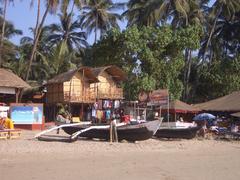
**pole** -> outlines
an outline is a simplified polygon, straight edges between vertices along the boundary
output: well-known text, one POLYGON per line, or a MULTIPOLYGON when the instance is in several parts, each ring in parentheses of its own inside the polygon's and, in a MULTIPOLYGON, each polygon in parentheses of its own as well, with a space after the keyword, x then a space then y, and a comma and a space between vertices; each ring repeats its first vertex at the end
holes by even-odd
POLYGON ((168 95, 168 109, 167 107, 168 111, 167 109, 167 115, 168 125, 169 127, 169 92, 168 95))

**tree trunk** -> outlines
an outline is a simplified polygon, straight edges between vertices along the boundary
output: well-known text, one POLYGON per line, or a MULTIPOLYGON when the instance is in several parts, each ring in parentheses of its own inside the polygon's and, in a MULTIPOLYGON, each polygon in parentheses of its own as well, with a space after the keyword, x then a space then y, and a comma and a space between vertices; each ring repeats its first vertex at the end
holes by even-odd
POLYGON ((187 96, 186 97, 188 101, 189 95, 189 83, 191 71, 192 61, 192 52, 193 51, 189 50, 188 59, 187 73, 186 82, 186 88, 187 96))
POLYGON ((38 0, 38 5, 37 18, 36 24, 34 32, 34 39, 36 39, 36 35, 38 34, 37 30, 38 31, 39 22, 40 16, 40 0, 38 0))
POLYGON ((48 13, 50 7, 49 3, 45 11, 40 24, 39 24, 36 36, 34 40, 33 48, 32 49, 30 58, 28 67, 25 78, 25 81, 27 81, 29 77, 29 75, 31 68, 35 53, 37 48, 38 42, 42 29, 42 27, 44 23, 48 13))
POLYGON ((95 44, 97 41, 97 36, 98 22, 98 15, 97 15, 95 27, 95 44))
POLYGON ((203 56, 204 62, 206 60, 206 56, 205 55, 208 48, 211 40, 212 38, 212 36, 214 32, 216 25, 218 19, 220 15, 222 10, 222 5, 216 16, 211 30, 208 38, 206 46, 204 52, 203 56))
POLYGON ((187 101, 189 97, 189 81, 191 72, 192 58, 191 51, 190 49, 186 49, 185 52, 185 61, 184 76, 184 100, 187 101))
POLYGON ((1 35, 0 44, 0 68, 1 68, 3 64, 2 55, 3 50, 2 52, 4 39, 5 33, 6 18, 7 4, 8 0, 4 0, 4 5, 3 20, 2 31, 1 35))

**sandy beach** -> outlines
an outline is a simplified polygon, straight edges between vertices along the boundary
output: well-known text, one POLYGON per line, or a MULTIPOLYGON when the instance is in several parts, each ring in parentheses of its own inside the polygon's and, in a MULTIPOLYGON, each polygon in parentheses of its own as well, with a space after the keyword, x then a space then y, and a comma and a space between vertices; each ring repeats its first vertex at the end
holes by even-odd
MULTIPOLYGON (((0 170, 1 180, 17 179, 20 180, 42 180, 47 179, 56 180, 73 180, 77 179, 86 180, 93 179, 102 180, 119 179, 139 180, 150 179, 173 180, 204 180, 202 179, 217 180, 225 179, 232 180, 236 180, 240 178, 240 155, 240 142, 236 141, 232 141, 200 140, 196 139, 190 140, 182 140, 168 141, 153 139, 135 143, 127 143, 127 142, 111 144, 103 141, 79 140, 73 143, 55 142, 44 142, 33 139, 34 135, 38 132, 27 131, 23 131, 21 138, 16 140, 1 140, 0 143, 0 170)), ((62 131, 61 135, 66 136, 62 131)))

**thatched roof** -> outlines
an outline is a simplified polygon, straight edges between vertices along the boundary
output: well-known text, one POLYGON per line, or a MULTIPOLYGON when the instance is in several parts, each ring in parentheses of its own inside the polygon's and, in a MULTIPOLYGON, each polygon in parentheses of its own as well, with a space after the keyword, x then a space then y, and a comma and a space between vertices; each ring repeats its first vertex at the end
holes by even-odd
POLYGON ((114 78, 112 79, 115 79, 117 81, 121 81, 126 80, 127 76, 126 75, 123 71, 123 70, 118 67, 114 65, 110 66, 108 66, 93 68, 93 72, 96 77, 97 77, 103 73, 105 71, 106 72, 114 78))
POLYGON ((58 75, 48 81, 47 84, 53 84, 66 82, 71 80, 74 75, 78 72, 81 72, 79 73, 84 74, 84 77, 86 77, 90 83, 99 82, 98 80, 93 73, 91 68, 87 67, 79 67, 81 68, 71 70, 69 71, 58 75))
POLYGON ((240 118, 240 112, 235 113, 231 114, 231 116, 237 117, 240 118))
MULTIPOLYGON (((169 109, 174 112, 179 113, 196 113, 202 110, 200 110, 200 109, 186 103, 179 100, 174 100, 176 101, 170 101, 169 105, 169 109)), ((164 105, 163 107, 162 105, 162 109, 168 109, 167 105, 164 105)))
POLYGON ((240 110, 240 91, 236 91, 228 95, 212 100, 207 102, 194 105, 194 106, 203 110, 210 111, 218 111, 235 112, 239 112, 240 110))
POLYGON ((31 86, 24 81, 19 77, 11 71, 6 69, 0 68, 0 87, 4 87, 17 88, 21 89, 26 88, 31 88, 31 86))

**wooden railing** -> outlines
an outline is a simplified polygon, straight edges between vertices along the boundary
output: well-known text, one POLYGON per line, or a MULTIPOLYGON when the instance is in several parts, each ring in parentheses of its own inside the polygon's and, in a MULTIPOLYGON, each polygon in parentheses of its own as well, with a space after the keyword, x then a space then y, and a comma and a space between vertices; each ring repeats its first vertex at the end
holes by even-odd
POLYGON ((67 102, 83 102, 87 103, 89 102, 93 102, 97 99, 123 99, 123 89, 121 88, 117 88, 103 89, 97 91, 97 92, 93 89, 95 88, 90 88, 92 89, 87 89, 83 92, 85 93, 77 92, 73 92, 69 93, 69 91, 65 91, 64 94, 64 101, 67 102))
POLYGON ((107 89, 98 89, 97 96, 98 99, 123 99, 123 89, 121 88, 109 88, 107 89))
POLYGON ((64 101, 71 102, 84 102, 82 103, 94 102, 96 98, 95 92, 94 88, 89 88, 91 89, 85 89, 83 93, 81 92, 72 92, 70 93, 69 91, 65 91, 64 94, 64 101))

